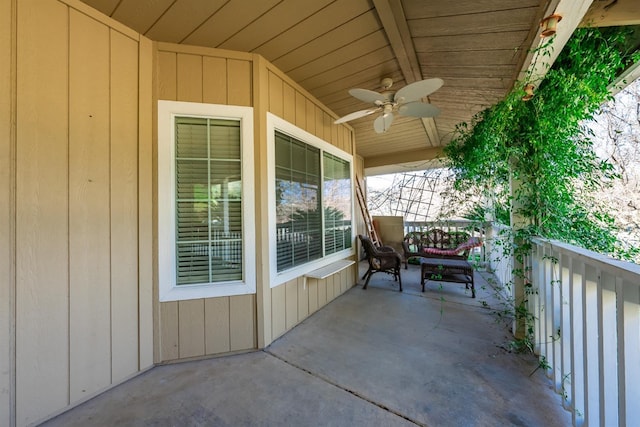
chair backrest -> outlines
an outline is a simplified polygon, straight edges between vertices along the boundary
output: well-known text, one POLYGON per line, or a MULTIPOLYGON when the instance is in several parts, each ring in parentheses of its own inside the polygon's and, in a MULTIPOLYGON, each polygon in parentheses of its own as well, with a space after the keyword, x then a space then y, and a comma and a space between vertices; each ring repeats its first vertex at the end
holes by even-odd
POLYGON ((373 243, 369 237, 364 235, 358 235, 359 239, 360 239, 367 258, 369 258, 374 255, 376 251, 375 247, 373 243))
POLYGON ((424 233, 423 238, 423 244, 425 247, 442 248, 447 248, 451 245, 449 239, 449 234, 443 230, 435 228, 433 228, 424 233))

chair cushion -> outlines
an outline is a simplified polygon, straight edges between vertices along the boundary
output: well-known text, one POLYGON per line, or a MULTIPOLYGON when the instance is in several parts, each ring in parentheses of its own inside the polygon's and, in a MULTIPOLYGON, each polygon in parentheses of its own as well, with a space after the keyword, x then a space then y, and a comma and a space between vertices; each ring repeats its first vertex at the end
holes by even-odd
POLYGON ((466 241, 462 243, 453 249, 443 249, 439 248, 427 247, 423 248, 423 252, 428 254, 450 256, 457 255, 458 253, 477 247, 482 246, 482 242, 479 238, 475 237, 471 237, 466 241))

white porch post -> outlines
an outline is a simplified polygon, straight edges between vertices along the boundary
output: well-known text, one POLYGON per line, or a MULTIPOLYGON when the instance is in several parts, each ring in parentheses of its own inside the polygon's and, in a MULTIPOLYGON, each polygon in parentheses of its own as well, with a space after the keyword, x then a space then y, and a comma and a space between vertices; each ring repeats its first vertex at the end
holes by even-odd
MULTIPOLYGON (((524 228, 528 225, 527 219, 520 214, 521 210, 520 194, 522 181, 511 173, 510 176, 510 189, 511 201, 510 219, 512 232, 514 233, 512 258, 512 293, 515 313, 518 313, 518 306, 524 303, 526 297, 525 292, 525 267, 523 258, 518 259, 516 255, 517 249, 523 242, 518 237, 518 231, 524 228)), ((526 319, 520 318, 516 316, 512 326, 512 332, 517 339, 526 337, 526 319)))

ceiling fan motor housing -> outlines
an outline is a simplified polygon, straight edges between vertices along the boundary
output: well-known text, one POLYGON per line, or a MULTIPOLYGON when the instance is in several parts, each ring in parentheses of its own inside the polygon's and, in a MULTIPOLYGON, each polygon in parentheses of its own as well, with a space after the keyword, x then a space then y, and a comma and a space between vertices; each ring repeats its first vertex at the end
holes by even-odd
POLYGON ((393 79, 391 78, 383 78, 381 82, 381 87, 384 89, 389 89, 393 84, 393 79))

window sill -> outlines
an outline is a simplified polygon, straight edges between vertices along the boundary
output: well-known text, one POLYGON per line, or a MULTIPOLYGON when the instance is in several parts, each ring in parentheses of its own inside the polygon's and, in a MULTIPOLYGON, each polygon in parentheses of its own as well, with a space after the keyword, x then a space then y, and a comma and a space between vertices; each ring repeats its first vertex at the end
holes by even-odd
POLYGON ((180 301, 184 300, 201 299, 252 294, 256 293, 255 285, 248 284, 244 282, 230 282, 228 283, 223 283, 196 285, 186 285, 174 286, 165 290, 161 289, 159 300, 161 302, 180 301))
POLYGON ((318 279, 319 280, 324 279, 345 269, 354 264, 356 262, 352 260, 340 260, 330 264, 307 273, 304 276, 308 278, 318 279))

